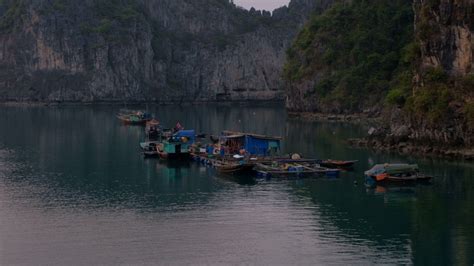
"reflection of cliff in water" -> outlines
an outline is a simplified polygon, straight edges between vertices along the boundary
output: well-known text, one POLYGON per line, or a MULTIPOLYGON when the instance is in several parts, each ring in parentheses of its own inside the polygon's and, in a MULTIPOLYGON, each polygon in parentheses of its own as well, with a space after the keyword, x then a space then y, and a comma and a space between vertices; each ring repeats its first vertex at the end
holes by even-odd
POLYGON ((277 135, 283 135, 284 131, 284 122, 286 118, 286 111, 282 108, 276 108, 272 105, 266 106, 244 106, 242 107, 237 104, 229 104, 225 105, 196 105, 174 106, 156 106, 149 109, 157 115, 163 125, 173 126, 178 121, 188 129, 194 129, 198 132, 202 132, 212 134, 219 134, 224 130, 251 132, 262 134, 277 135))
POLYGON ((138 144, 144 137, 143 128, 123 126, 114 117, 114 110, 110 107, 94 107, 90 108, 74 107, 62 108, 4 108, 5 116, 0 116, 0 123, 9 125, 10 130, 0 130, 0 138, 13 152, 7 159, 17 167, 13 170, 19 174, 7 176, 12 185, 35 183, 37 191, 35 195, 46 203, 54 195, 73 205, 88 205, 92 206, 107 205, 125 206, 139 204, 145 207, 158 207, 173 204, 197 204, 208 201, 208 193, 214 193, 213 180, 192 170, 189 163, 177 165, 160 163, 156 160, 143 160, 138 144), (184 194, 184 197, 172 198, 173 194, 184 194), (194 191, 201 191, 206 193, 194 194, 185 194, 194 191), (30 164, 19 164, 26 161, 30 164))
POLYGON ((286 122, 285 147, 285 151, 289 153, 298 152, 308 157, 328 158, 346 160, 357 158, 362 151, 350 149, 345 142, 346 139, 356 136, 362 135, 364 131, 364 127, 347 124, 337 123, 308 122, 297 120, 289 120, 286 122))

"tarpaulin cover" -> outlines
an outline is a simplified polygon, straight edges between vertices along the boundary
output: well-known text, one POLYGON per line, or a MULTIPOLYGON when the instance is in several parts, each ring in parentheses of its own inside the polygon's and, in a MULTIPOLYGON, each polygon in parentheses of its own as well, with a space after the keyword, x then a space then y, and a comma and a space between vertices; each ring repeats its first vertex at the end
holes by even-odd
POLYGON ((418 171, 418 165, 414 164, 410 165, 411 164, 378 164, 369 170, 364 173, 368 175, 374 176, 385 173, 390 174, 394 174, 407 173, 414 172, 418 171))
POLYGON ((251 136, 245 136, 245 144, 244 149, 249 153, 253 155, 261 155, 265 156, 269 154, 269 149, 273 148, 275 149, 279 149, 280 147, 280 141, 278 140, 273 140, 263 139, 251 136))
POLYGON ((192 143, 194 142, 196 137, 195 130, 181 130, 174 134, 174 137, 178 137, 180 138, 185 137, 189 139, 192 143))

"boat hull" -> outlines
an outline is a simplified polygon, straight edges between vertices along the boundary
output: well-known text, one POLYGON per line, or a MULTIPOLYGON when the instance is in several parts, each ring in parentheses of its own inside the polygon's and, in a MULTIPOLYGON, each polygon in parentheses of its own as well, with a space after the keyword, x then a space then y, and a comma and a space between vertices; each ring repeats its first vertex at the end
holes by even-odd
POLYGON ((158 152, 154 151, 144 151, 143 154, 145 158, 158 158, 160 156, 158 152))
POLYGON ((246 164, 228 164, 218 165, 220 164, 215 165, 216 170, 221 173, 234 174, 240 174, 249 173, 253 172, 254 165, 252 164, 248 164, 244 163, 246 164))
POLYGON ((290 167, 287 169, 283 169, 279 167, 275 167, 265 164, 260 163, 256 165, 256 170, 259 176, 268 177, 281 177, 285 178, 292 177, 315 177, 319 176, 334 177, 338 177, 341 170, 335 169, 331 169, 320 167, 315 167, 301 166, 301 165, 294 167, 290 167))
POLYGON ((408 184, 423 183, 427 183, 431 181, 433 177, 424 175, 417 174, 417 175, 406 176, 400 177, 402 176, 388 176, 383 179, 379 180, 378 181, 376 176, 367 176, 366 174, 366 183, 371 184, 408 184))
POLYGON ((324 161, 321 161, 319 164, 323 167, 331 168, 348 169, 353 168, 354 164, 359 161, 337 161, 328 160, 324 161))
POLYGON ((159 157, 164 160, 186 160, 191 159, 191 157, 190 153, 173 153, 161 152, 157 152, 159 153, 159 157))
POLYGON ((128 125, 134 125, 145 126, 148 121, 150 121, 150 119, 135 120, 131 120, 127 117, 126 116, 122 116, 118 115, 117 117, 123 124, 128 125))

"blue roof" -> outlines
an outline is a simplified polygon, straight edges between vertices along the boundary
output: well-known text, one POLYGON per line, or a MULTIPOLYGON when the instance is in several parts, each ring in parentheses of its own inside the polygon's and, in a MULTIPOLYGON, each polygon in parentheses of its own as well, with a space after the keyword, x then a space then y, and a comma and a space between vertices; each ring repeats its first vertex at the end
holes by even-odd
POLYGON ((195 135, 195 130, 181 130, 177 132, 176 131, 175 136, 184 137, 192 137, 190 136, 194 137, 195 135))
POLYGON ((255 155, 268 155, 269 148, 273 148, 280 149, 280 140, 274 139, 264 139, 253 136, 246 136, 245 139, 244 147, 250 154, 255 155))
POLYGON ((185 137, 186 137, 194 141, 196 136, 195 131, 196 130, 183 130, 179 131, 172 136, 176 137, 180 137, 178 138, 185 137))

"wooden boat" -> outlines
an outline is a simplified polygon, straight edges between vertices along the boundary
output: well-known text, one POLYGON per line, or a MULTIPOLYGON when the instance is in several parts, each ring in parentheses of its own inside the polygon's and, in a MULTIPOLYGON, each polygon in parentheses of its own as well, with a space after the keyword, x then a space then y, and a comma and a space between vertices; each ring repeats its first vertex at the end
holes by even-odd
POLYGON ((148 130, 152 127, 156 127, 160 126, 160 125, 159 121, 155 119, 152 119, 146 122, 146 130, 148 130))
POLYGON ((281 164, 283 163, 296 164, 313 165, 320 166, 320 164, 319 164, 321 160, 317 159, 302 158, 298 159, 294 159, 286 157, 281 157, 271 158, 266 157, 262 158, 259 158, 259 162, 268 163, 277 162, 281 164))
POLYGON ((154 119, 151 120, 147 121, 146 120, 145 131, 146 135, 148 139, 153 140, 157 140, 162 132, 162 129, 158 120, 154 119))
POLYGON ((433 177, 419 173, 418 165, 414 164, 378 164, 371 169, 365 172, 366 180, 367 185, 373 185, 379 183, 407 183, 426 182, 430 181, 433 177))
POLYGON ((324 175, 330 177, 338 177, 340 170, 338 169, 331 169, 319 166, 318 164, 306 163, 289 163, 287 162, 283 163, 278 161, 274 161, 270 163, 257 163, 255 169, 261 176, 268 177, 290 177, 295 176, 299 177, 318 176, 324 175))
POLYGON ((352 168, 357 161, 358 163, 358 160, 347 161, 335 160, 327 159, 329 160, 321 160, 319 163, 321 166, 331 168, 336 168, 345 169, 352 168))
POLYGON ((253 172, 253 169, 255 165, 254 161, 252 161, 248 158, 241 158, 237 159, 229 156, 222 156, 218 154, 208 154, 204 152, 191 152, 191 158, 195 161, 205 166, 215 168, 218 172, 222 173, 235 174, 241 174, 253 172))
POLYGON ((148 142, 144 142, 140 143, 140 146, 145 157, 159 157, 160 153, 159 154, 159 150, 162 150, 162 143, 158 141, 146 141, 148 142))
POLYGON ((411 174, 403 175, 402 174, 396 175, 386 175, 384 179, 381 181, 397 183, 418 182, 427 182, 431 180, 433 178, 430 176, 418 173, 415 174, 411 174))
POLYGON ((235 174, 239 173, 240 174, 252 172, 254 167, 254 164, 248 163, 243 162, 245 161, 239 162, 238 161, 232 162, 226 161, 228 162, 215 160, 213 163, 213 165, 219 173, 235 174))
POLYGON ((122 112, 117 115, 117 118, 123 123, 129 125, 145 125, 148 121, 152 120, 152 118, 150 114, 145 112, 139 111, 129 111, 127 112, 122 112))
POLYGON ((163 151, 159 150, 158 153, 160 158, 164 160, 186 160, 192 157, 191 156, 189 153, 170 153, 163 151))

